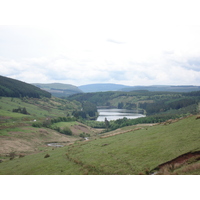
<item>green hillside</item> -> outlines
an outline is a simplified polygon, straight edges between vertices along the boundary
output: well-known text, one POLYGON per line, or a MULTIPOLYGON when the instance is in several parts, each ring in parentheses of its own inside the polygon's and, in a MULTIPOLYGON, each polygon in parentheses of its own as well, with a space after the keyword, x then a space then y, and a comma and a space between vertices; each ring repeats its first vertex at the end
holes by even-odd
POLYGON ((86 93, 80 94, 76 94, 66 98, 70 100, 75 100, 81 102, 88 101, 95 104, 100 107, 102 106, 106 106, 109 108, 132 109, 140 109, 144 110, 145 114, 149 115, 163 113, 177 113, 182 114, 179 112, 186 113, 195 113, 197 109, 198 104, 200 101, 200 91, 190 92, 186 93, 174 92, 164 92, 141 90, 137 90, 139 91, 125 92, 116 91, 108 92, 86 93))
POLYGON ((176 120, 166 126, 164 123, 153 126, 138 126, 126 127, 115 132, 116 134, 107 133, 104 138, 102 134, 101 136, 89 141, 80 141, 66 147, 55 149, 50 148, 44 152, 19 158, 17 157, 11 160, 0 163, 0 174, 82 174, 131 174, 150 174, 154 172, 161 174, 200 174, 200 154, 198 153, 200 150, 200 124, 195 115, 184 119, 176 120), (159 170, 158 166, 188 152, 196 152, 196 155, 175 164, 166 166, 159 170), (49 157, 44 158, 47 153, 49 157))
POLYGON ((200 108, 200 92, 179 93, 165 92, 151 92, 143 91, 125 92, 105 92, 81 94, 74 95, 66 99, 54 97, 49 98, 42 96, 35 98, 26 96, 14 97, 0 97, 0 174, 109 174, 150 174, 154 173, 159 174, 200 174, 200 120, 199 114, 200 108), (93 119, 96 114, 96 105, 104 105, 110 107, 114 106, 120 108, 134 109, 135 108, 142 110, 147 113, 147 117, 135 119, 129 119, 125 118, 106 122, 88 121, 88 117, 93 119))
POLYGON ((0 97, 0 160, 10 153, 14 152, 18 154, 21 153, 26 155, 32 152, 37 153, 44 150, 47 142, 61 142, 67 144, 81 139, 80 134, 84 132, 92 135, 93 133, 92 129, 86 128, 86 126, 79 123, 75 123, 75 119, 73 118, 72 113, 76 110, 81 110, 81 103, 74 101, 70 101, 54 97, 50 98, 42 97, 44 98, 33 98, 25 97, 21 98, 9 97, 0 97), (72 136, 66 134, 66 127, 72 131, 72 136), (55 121, 54 122, 51 127, 49 126, 51 121, 55 121), (64 120, 70 122, 60 122, 64 120), (38 125, 42 125, 42 128, 38 127, 38 125), (60 124, 55 122, 59 122, 62 124, 60 124))
POLYGON ((11 120, 19 115, 19 119, 23 116, 27 118, 37 119, 49 117, 55 117, 71 115, 71 113, 75 110, 80 110, 81 108, 81 104, 75 101, 70 101, 57 98, 54 97, 50 98, 46 98, 44 97, 40 99, 36 98, 31 98, 25 97, 21 98, 1 97, 0 98, 0 118, 2 119, 7 118, 11 118, 11 120), (19 112, 14 112, 12 111, 19 108, 26 108, 28 114, 22 114, 19 112))
POLYGON ((77 87, 73 85, 68 84, 56 83, 45 84, 39 83, 36 83, 32 84, 46 91, 50 92, 53 96, 58 97, 67 97, 67 96, 79 93, 82 93, 82 90, 81 90, 77 87))
POLYGON ((121 88, 120 91, 124 91, 128 92, 138 90, 142 90, 155 91, 159 91, 166 92, 164 91, 171 92, 187 92, 198 91, 200 90, 200 86, 186 85, 182 85, 178 86, 180 85, 175 86, 165 85, 156 85, 154 86, 133 86, 121 88))
POLYGON ((157 91, 164 92, 187 92, 198 91, 200 90, 200 86, 188 85, 166 85, 161 85, 143 86, 128 86, 119 84, 105 83, 100 83, 98 84, 92 84, 82 85, 77 88, 81 89, 84 93, 93 92, 97 92, 116 91, 124 91, 129 92, 139 90, 157 91))
POLYGON ((0 96, 13 97, 31 97, 35 98, 46 97, 50 98, 51 96, 51 94, 49 92, 42 90, 37 87, 27 83, 14 79, 9 78, 2 76, 0 76, 0 96))

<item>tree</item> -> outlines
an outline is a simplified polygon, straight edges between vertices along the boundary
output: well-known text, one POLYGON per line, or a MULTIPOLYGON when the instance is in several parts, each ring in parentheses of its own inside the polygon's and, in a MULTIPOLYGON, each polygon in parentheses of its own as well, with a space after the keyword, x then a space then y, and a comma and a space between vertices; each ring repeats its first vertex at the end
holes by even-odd
POLYGON ((124 105, 124 103, 123 102, 119 102, 118 105, 118 109, 122 109, 124 105))
POLYGON ((105 118, 105 123, 106 129, 108 129, 110 125, 109 120, 108 122, 107 118, 105 118))
POLYGON ((24 107, 21 112, 23 114, 29 114, 26 109, 25 107, 24 107))

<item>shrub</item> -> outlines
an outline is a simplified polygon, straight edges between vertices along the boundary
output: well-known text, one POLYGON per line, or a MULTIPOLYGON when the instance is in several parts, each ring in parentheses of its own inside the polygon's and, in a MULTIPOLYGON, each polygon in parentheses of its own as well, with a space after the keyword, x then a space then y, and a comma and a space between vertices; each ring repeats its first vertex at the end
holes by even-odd
POLYGON ((34 127, 36 127, 40 128, 44 125, 40 122, 35 122, 31 125, 34 127))
POLYGON ((69 127, 66 127, 60 131, 62 133, 68 135, 72 135, 72 132, 69 127))
POLYGON ((10 152, 9 154, 10 160, 14 159, 16 155, 15 152, 10 152))
POLYGON ((60 127, 59 127, 56 126, 52 129, 57 131, 60 132, 61 131, 60 127))
POLYGON ((90 137, 90 134, 84 132, 79 135, 79 136, 83 138, 88 137, 90 137))

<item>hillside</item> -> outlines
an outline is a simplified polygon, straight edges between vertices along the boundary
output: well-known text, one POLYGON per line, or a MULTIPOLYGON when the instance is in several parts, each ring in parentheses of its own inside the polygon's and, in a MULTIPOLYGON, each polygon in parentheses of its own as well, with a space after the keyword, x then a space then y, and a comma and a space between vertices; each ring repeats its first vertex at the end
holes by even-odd
POLYGON ((150 174, 154 173, 161 174, 200 174, 200 148, 199 143, 200 117, 198 116, 200 109, 200 91, 187 93, 163 92, 152 92, 142 90, 130 92, 106 92, 75 94, 66 99, 62 99, 54 97, 49 98, 45 97, 38 98, 26 97, 17 98, 13 97, 0 97, 0 174, 109 174, 150 174), (83 119, 74 115, 87 110, 87 116, 95 105, 100 105, 113 106, 130 109, 138 108, 147 113, 147 117, 135 119, 129 119, 125 118, 111 121, 109 123, 83 119))
POLYGON ((128 86, 117 84, 106 83, 102 83, 100 84, 92 84, 84 85, 77 87, 80 89, 85 93, 90 92, 102 92, 111 91, 115 91, 119 90, 123 88, 130 87, 128 86))
POLYGON ((37 87, 27 83, 14 79, 9 78, 2 76, 0 76, 0 96, 11 97, 31 97, 35 98, 46 97, 50 98, 51 96, 51 94, 49 92, 42 90, 37 87))
POLYGON ((84 85, 77 87, 80 89, 85 93, 90 92, 97 92, 116 91, 125 91, 127 92, 139 90, 157 91, 168 92, 185 92, 198 91, 200 90, 200 86, 186 85, 175 86, 167 85, 162 85, 144 86, 127 86, 119 84, 115 84, 106 83, 102 84, 92 84, 84 85))
POLYGON ((76 110, 81 110, 81 103, 74 101, 70 101, 54 97, 50 98, 31 98, 25 97, 21 98, 9 97, 0 97, 0 161, 2 156, 4 157, 10 153, 14 151, 17 155, 21 153, 24 155, 37 152, 44 151, 47 146, 47 143, 56 142, 63 143, 65 146, 77 140, 81 140, 80 133, 83 136, 94 135, 96 132, 96 130, 89 127, 76 121, 76 119, 72 117, 72 113, 76 110), (66 127, 72 131, 72 134, 70 135, 63 134, 66 127), (26 109, 26 113, 20 112, 26 109), (51 120, 53 122, 51 127, 50 124, 51 120))
POLYGON ((106 92, 90 93, 78 94, 68 97, 69 100, 75 100, 80 102, 89 101, 99 106, 106 106, 109 108, 132 109, 140 109, 144 110, 145 114, 149 115, 163 113, 169 113, 179 114, 194 113, 197 111, 200 100, 200 91, 184 93, 176 92, 162 92, 152 91, 139 90, 141 91, 123 92, 118 91, 106 92))
POLYGON ((186 85, 178 86, 162 85, 156 85, 154 86, 140 86, 126 87, 119 90, 121 91, 125 91, 127 92, 139 90, 158 91, 169 92, 187 92, 198 91, 200 90, 200 86, 186 85))
POLYGON ((78 102, 65 100, 54 97, 50 98, 45 98, 45 97, 38 99, 40 98, 31 98, 25 97, 21 98, 1 97, 0 98, 0 120, 6 119, 7 118, 13 120, 19 119, 25 117, 23 118, 38 119, 42 119, 48 117, 55 117, 71 115, 71 113, 75 110, 80 110, 82 105, 78 102), (19 108, 26 108, 28 114, 23 114, 19 112, 21 111, 14 111, 19 108))
POLYGON ((55 149, 50 148, 44 152, 19 158, 18 156, 11 160, 5 161, 0 164, 0 174, 76 174, 100 174, 98 175, 125 174, 129 175, 140 174, 200 174, 200 141, 199 136, 200 124, 196 116, 191 116, 184 119, 179 119, 167 124, 163 123, 157 125, 125 127, 116 131, 111 133, 107 133, 91 140, 75 142, 73 145, 55 149))
POLYGON ((68 84, 56 83, 45 84, 39 83, 35 83, 32 85, 36 85, 35 86, 52 94, 53 96, 58 97, 67 97, 67 96, 79 93, 82 93, 82 91, 77 87, 73 85, 68 84))

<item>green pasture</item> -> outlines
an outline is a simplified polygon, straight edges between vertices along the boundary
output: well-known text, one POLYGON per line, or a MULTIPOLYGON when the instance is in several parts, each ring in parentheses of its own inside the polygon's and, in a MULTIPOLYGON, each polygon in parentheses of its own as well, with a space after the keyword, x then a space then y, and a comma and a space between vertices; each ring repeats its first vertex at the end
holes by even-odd
POLYGON ((37 119, 51 117, 56 117, 65 116, 70 113, 73 109, 77 108, 79 105, 73 102, 68 103, 70 102, 61 99, 55 98, 47 99, 49 98, 38 99, 26 98, 23 100, 19 98, 4 97, 0 97, 0 116, 15 118, 20 118, 24 116, 29 117, 27 118, 37 119), (31 115, 23 115, 19 113, 15 113, 11 111, 14 109, 20 108, 19 107, 23 108, 25 107, 27 111, 31 115))
MULTIPOLYGON (((194 116, 166 125, 161 124, 159 125, 146 128, 106 138, 75 142, 75 144, 65 147, 38 154, 26 156, 23 158, 15 158, 14 160, 2 162, 0 165, 0 174, 109 174, 146 174, 159 165, 190 151, 195 151, 200 150, 200 121, 196 120, 194 116), (43 158, 47 152, 51 156, 47 158, 43 158)), ((198 169, 194 172, 187 172, 187 174, 200 174, 200 169, 198 169)))
POLYGON ((70 128, 71 126, 76 125, 79 123, 75 121, 71 121, 73 122, 61 122, 55 123, 52 125, 51 126, 52 128, 59 127, 61 128, 68 127, 70 128))

